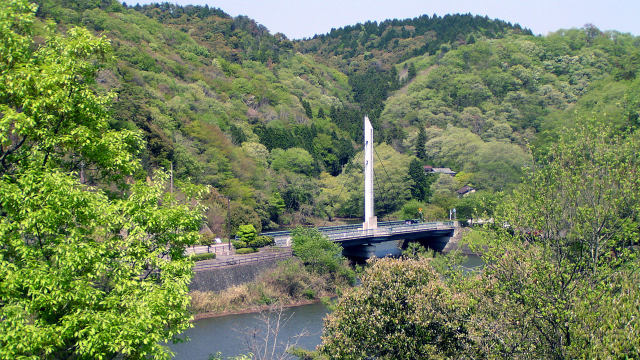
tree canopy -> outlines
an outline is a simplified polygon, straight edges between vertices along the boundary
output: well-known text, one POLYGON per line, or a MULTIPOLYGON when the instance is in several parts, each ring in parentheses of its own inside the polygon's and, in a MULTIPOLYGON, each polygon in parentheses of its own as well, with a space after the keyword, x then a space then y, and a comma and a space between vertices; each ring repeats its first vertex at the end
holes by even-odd
MULTIPOLYGON (((21 0, 0 3, 0 141, 2 145, 0 175, 0 335, 1 357, 6 359, 25 358, 169 358, 169 350, 163 345, 189 326, 187 286, 191 276, 191 263, 183 251, 197 240, 203 213, 197 201, 184 203, 167 190, 167 175, 157 172, 145 181, 136 176, 141 167, 136 154, 142 144, 139 132, 110 129, 105 105, 110 99, 92 89, 98 67, 109 55, 109 40, 93 36, 83 28, 70 28, 64 35, 54 32, 52 27, 40 28, 42 40, 36 41, 33 30, 35 6, 21 0)), ((199 187, 183 183, 181 197, 191 199, 203 190, 199 187)))

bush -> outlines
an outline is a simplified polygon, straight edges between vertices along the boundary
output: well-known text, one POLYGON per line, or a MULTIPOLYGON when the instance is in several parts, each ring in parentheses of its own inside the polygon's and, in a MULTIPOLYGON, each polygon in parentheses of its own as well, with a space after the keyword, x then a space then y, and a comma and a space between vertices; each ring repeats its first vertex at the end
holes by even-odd
POLYGON ((317 229, 298 227, 292 231, 292 247, 294 254, 300 258, 306 266, 310 268, 311 270, 320 274, 335 273, 338 271, 342 264, 343 259, 341 246, 330 240, 317 229))
POLYGON ((262 236, 257 236, 255 240, 252 241, 247 245, 254 248, 258 248, 273 245, 276 243, 272 237, 268 236, 260 235, 262 236))
POLYGON ((311 300, 315 299, 316 295, 313 289, 305 289, 302 293, 303 296, 310 300, 311 300))
POLYGON ((276 243, 272 237, 268 236, 260 235, 262 236, 256 236, 256 232, 252 225, 247 225, 245 226, 241 226, 241 229, 237 233, 239 240, 232 241, 232 243, 236 249, 248 248, 252 248, 257 249, 266 246, 274 245, 276 243))
POLYGON ((247 242, 240 240, 232 240, 232 245, 233 245, 235 249, 247 248, 248 246, 247 242))
POLYGON ((236 254, 248 254, 257 252, 258 250, 254 248, 250 247, 244 247, 246 248, 241 248, 236 250, 236 254))
POLYGON ((252 224, 248 224, 250 225, 241 225, 236 233, 237 239, 245 242, 248 244, 257 239, 257 232, 255 228, 252 224))
POLYGON ((200 254, 195 254, 191 256, 191 259, 194 261, 199 261, 211 259, 215 259, 216 258, 216 254, 214 253, 202 253, 200 254))

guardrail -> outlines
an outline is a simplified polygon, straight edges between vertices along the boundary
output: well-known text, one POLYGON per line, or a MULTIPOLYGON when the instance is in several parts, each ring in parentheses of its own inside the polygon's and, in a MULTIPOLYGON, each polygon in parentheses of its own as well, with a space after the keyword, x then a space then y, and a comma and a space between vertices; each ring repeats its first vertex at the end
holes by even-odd
MULTIPOLYGON (((362 225, 361 222, 357 224, 341 225, 333 226, 329 226, 317 227, 317 229, 324 233, 330 232, 338 230, 347 230, 351 229, 356 230, 361 229, 362 225)), ((411 219, 409 220, 402 220, 388 221, 378 222, 378 227, 387 227, 391 226, 404 225, 408 221, 413 223, 417 223, 420 221, 417 219, 411 219)), ((283 230, 279 231, 264 232, 260 234, 274 237, 289 236, 291 232, 290 230, 283 230)))
POLYGON ((453 222, 432 222, 428 223, 409 224, 385 227, 380 227, 376 229, 341 231, 324 232, 324 234, 332 240, 347 240, 356 238, 373 237, 386 237, 398 234, 407 233, 423 230, 432 230, 453 228, 453 222))
POLYGON ((286 249, 286 250, 274 252, 266 253, 262 253, 250 255, 245 255, 234 257, 234 258, 222 261, 216 261, 215 263, 201 264, 196 263, 194 266, 194 271, 199 271, 225 267, 228 266, 257 262, 265 260, 269 260, 280 259, 288 258, 292 256, 292 249, 286 249))
MULTIPOLYGON (((444 222, 408 223, 404 221, 391 221, 378 223, 378 229, 360 229, 360 225, 352 225, 317 228, 330 239, 336 241, 367 237, 373 237, 377 236, 386 237, 397 234, 408 233, 423 230, 451 229, 455 224, 451 221, 444 222)), ((290 231, 273 232, 263 233, 262 235, 272 236, 277 243, 281 243, 283 239, 289 240, 291 236, 290 231)), ((416 220, 408 220, 412 222, 416 220)))

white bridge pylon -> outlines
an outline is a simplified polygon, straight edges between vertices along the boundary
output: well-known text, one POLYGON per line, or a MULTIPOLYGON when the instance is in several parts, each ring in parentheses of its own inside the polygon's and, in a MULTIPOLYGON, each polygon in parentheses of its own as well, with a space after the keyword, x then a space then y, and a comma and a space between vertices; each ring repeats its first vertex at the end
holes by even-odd
POLYGON ((374 212, 374 182, 373 155, 374 151, 373 134, 373 129, 369 119, 366 115, 364 118, 364 178, 365 182, 364 187, 364 197, 365 201, 364 214, 363 230, 373 229, 377 229, 377 218, 374 212))

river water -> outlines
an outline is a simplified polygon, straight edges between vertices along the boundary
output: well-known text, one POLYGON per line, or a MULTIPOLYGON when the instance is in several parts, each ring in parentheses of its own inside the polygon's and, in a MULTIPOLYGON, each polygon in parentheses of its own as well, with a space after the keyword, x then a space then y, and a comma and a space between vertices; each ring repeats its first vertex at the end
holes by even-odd
MULTIPOLYGON (((182 337, 188 337, 189 341, 181 343, 168 345, 176 354, 175 360, 207 360, 210 354, 221 352, 224 358, 256 351, 256 349, 265 350, 264 341, 267 331, 268 323, 273 326, 278 316, 277 312, 269 315, 265 314, 240 314, 199 320, 194 323, 194 327, 186 331, 182 337)), ((276 354, 282 354, 288 344, 296 344, 300 347, 311 350, 320 343, 320 338, 323 324, 322 320, 328 311, 323 304, 318 303, 283 310, 280 316, 281 327, 278 332, 276 354)), ((387 255, 399 255, 400 251, 397 247, 397 242, 380 243, 374 254, 379 257, 387 255)), ((463 266, 468 269, 482 266, 482 260, 477 256, 468 256, 463 266)), ((274 338, 272 330, 268 340, 269 348, 273 344, 274 338)))
MULTIPOLYGON (((256 351, 256 349, 265 350, 264 341, 267 330, 267 317, 273 327, 279 315, 275 312, 270 314, 247 314, 233 315, 199 320, 194 323, 194 327, 186 331, 183 337, 187 336, 191 341, 177 344, 170 344, 170 348, 176 353, 176 360, 207 360, 210 354, 221 352, 224 358, 256 351)), ((319 343, 322 330, 323 319, 327 312, 326 307, 320 303, 282 310, 280 328, 278 332, 276 354, 283 354, 287 344, 296 344, 300 347, 311 350, 319 343)), ((268 345, 270 350, 274 340, 274 331, 269 331, 268 345)))

